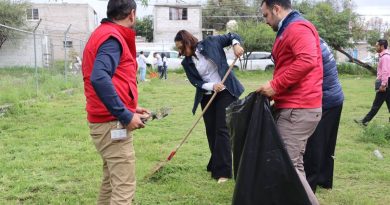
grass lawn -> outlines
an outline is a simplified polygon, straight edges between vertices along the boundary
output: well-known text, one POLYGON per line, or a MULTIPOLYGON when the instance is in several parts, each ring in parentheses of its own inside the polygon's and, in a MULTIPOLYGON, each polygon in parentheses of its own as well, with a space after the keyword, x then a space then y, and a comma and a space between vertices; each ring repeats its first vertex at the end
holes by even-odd
MULTIPOLYGON (((40 83, 42 91, 35 95, 33 90, 17 89, 18 82, 24 82, 31 88, 35 85, 30 75, 18 73, 7 74, 1 70, 0 81, 0 103, 15 103, 9 112, 0 118, 0 204, 95 204, 102 175, 100 157, 97 153, 90 138, 86 120, 85 103, 81 76, 68 77, 70 83, 58 85, 61 77, 46 77, 40 83), (67 87, 74 87, 74 92, 59 92, 67 87), (34 97, 35 101, 27 103, 17 103, 34 97)), ((136 152, 136 163, 137 185, 135 204, 143 205, 152 204, 230 204, 234 187, 233 179, 224 184, 217 184, 206 171, 209 153, 203 122, 199 123, 189 138, 170 163, 165 166, 156 176, 149 180, 142 179, 158 161, 165 158, 180 141, 200 112, 194 117, 191 112, 195 90, 186 79, 185 74, 177 73, 168 73, 169 79, 165 81, 155 80, 139 84, 139 105, 154 110, 164 106, 172 108, 170 115, 162 120, 149 122, 146 128, 134 133, 134 145, 136 152)), ((346 98, 344 105, 336 151, 334 186, 333 190, 318 189, 317 197, 323 205, 390 205, 390 143, 385 140, 373 141, 368 135, 384 132, 390 125, 385 105, 367 128, 362 128, 353 122, 354 118, 361 117, 368 112, 374 96, 373 87, 373 77, 361 76, 342 76, 341 80, 346 98), (376 159, 372 152, 378 148, 384 156, 383 160, 376 159)), ((248 72, 237 74, 247 90, 242 97, 272 77, 270 73, 248 72)))

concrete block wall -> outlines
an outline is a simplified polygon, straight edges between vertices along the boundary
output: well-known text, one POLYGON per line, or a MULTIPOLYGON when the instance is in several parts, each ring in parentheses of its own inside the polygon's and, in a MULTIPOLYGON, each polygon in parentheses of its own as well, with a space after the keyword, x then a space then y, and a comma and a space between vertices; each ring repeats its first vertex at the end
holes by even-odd
MULTIPOLYGON (((22 35, 16 39, 9 39, 4 43, 0 49, 0 68, 2 67, 23 66, 34 67, 35 58, 34 57, 34 46, 33 35, 22 35)), ((36 39, 37 64, 38 68, 43 66, 43 54, 42 46, 43 41, 41 36, 37 36, 36 39)))

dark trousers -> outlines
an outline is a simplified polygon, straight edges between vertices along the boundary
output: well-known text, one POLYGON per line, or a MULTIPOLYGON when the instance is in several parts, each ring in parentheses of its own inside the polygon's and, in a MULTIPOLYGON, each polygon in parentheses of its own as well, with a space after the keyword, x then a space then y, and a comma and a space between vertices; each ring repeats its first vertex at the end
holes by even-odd
POLYGON ((309 138, 306 147, 306 151, 304 155, 304 167, 306 175, 306 178, 313 192, 315 192, 317 185, 326 188, 332 188, 333 182, 334 160, 334 155, 340 119, 343 105, 339 105, 339 106, 327 109, 323 109, 322 117, 315 131, 309 138))
POLYGON ((161 69, 160 75, 160 79, 164 79, 162 78, 167 79, 167 67, 166 66, 162 66, 161 69))
POLYGON ((376 95, 370 111, 369 112, 363 119, 362 122, 365 123, 371 121, 377 113, 381 107, 385 100, 386 102, 389 113, 390 111, 390 88, 387 88, 386 92, 376 92, 376 95))
MULTIPOLYGON (((226 124, 226 115, 225 108, 232 103, 235 99, 234 95, 233 97, 226 89, 218 93, 208 109, 205 113, 203 117, 206 129, 206 132, 208 140, 209 148, 211 152, 211 156, 209 162, 207 166, 207 171, 210 171, 213 178, 217 179, 221 177, 232 178, 232 158, 230 138, 226 124)), ((202 111, 210 99, 212 95, 203 95, 203 98, 201 102, 202 111)))

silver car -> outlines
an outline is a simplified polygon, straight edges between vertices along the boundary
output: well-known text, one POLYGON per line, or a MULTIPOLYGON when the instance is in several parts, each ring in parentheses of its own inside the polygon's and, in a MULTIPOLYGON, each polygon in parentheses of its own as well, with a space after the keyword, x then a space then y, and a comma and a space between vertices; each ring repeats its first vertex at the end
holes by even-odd
MULTIPOLYGON (((247 57, 242 57, 238 60, 236 62, 234 66, 235 67, 241 70, 271 70, 274 68, 274 64, 272 60, 271 59, 271 54, 270 52, 266 52, 254 51, 247 57), (246 59, 247 60, 247 64, 246 69, 244 64, 246 59)), ((230 65, 233 61, 233 59, 228 59, 228 64, 230 65)))

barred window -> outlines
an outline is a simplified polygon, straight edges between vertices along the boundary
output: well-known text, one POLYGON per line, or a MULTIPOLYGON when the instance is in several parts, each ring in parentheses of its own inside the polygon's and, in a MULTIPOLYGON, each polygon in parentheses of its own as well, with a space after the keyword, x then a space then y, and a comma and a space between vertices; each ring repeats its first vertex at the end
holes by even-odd
POLYGON ((187 20, 188 18, 188 13, 187 8, 176 8, 173 7, 169 8, 169 20, 187 20))
POLYGON ((27 20, 39 20, 39 12, 37 8, 32 8, 34 9, 27 9, 26 12, 27 16, 27 20))
POLYGON ((72 48, 73 46, 73 42, 71 41, 65 41, 67 42, 63 41, 63 45, 65 49, 65 47, 68 48, 72 48))

